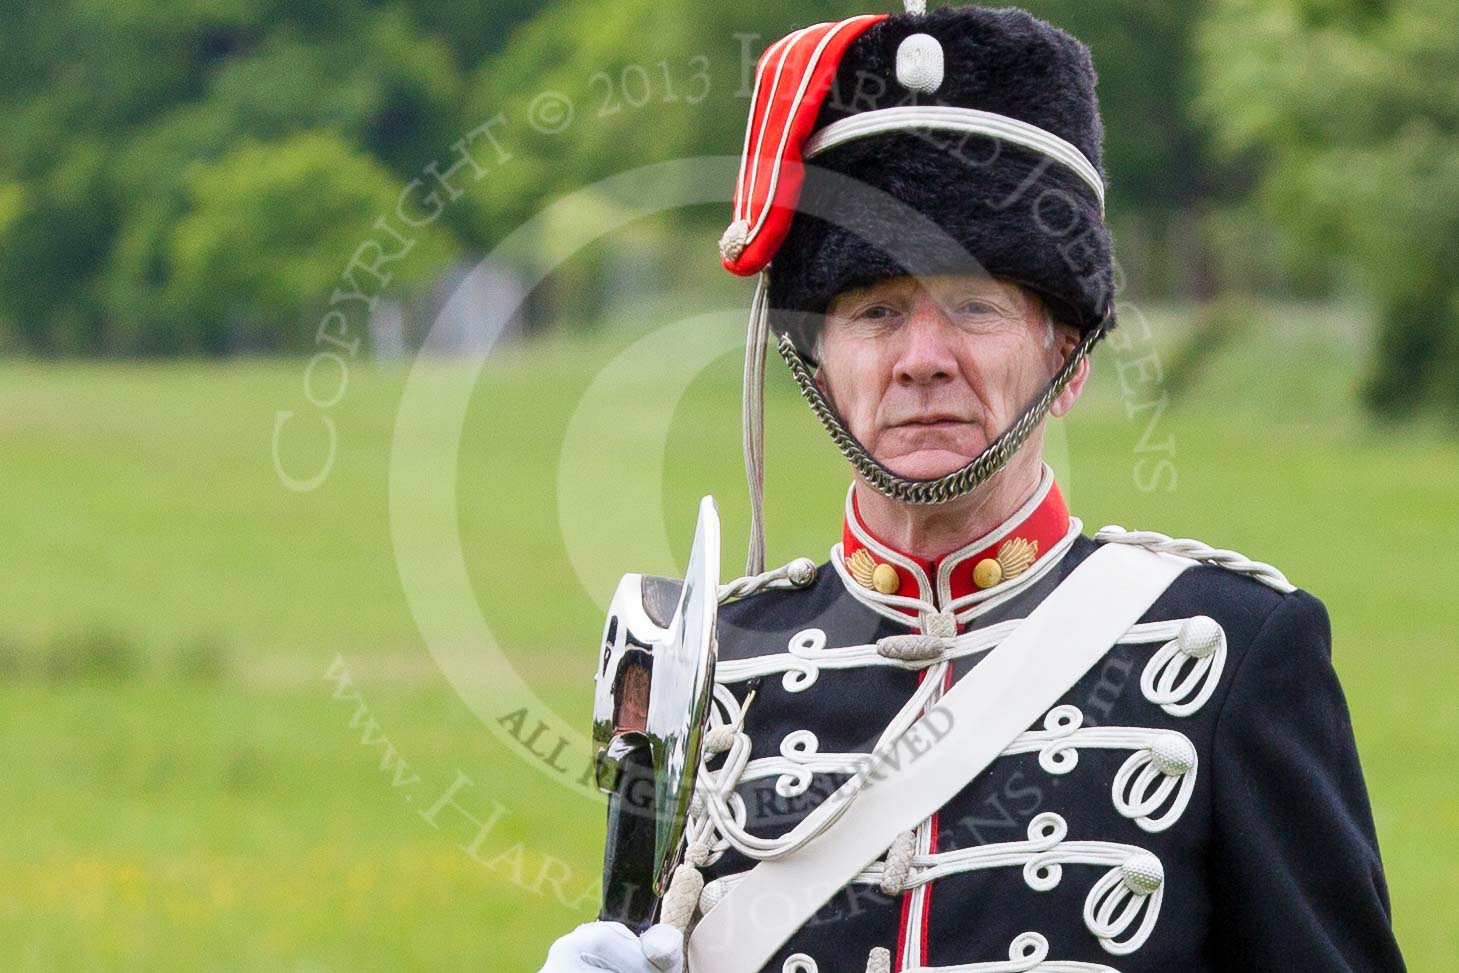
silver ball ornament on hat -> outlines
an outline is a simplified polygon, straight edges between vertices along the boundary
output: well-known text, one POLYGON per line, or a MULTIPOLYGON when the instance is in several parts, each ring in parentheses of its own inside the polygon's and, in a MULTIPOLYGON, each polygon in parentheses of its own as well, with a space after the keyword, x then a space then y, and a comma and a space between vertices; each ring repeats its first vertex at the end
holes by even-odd
MULTIPOLYGON (((907 89, 922 94, 931 94, 937 91, 944 79, 944 52, 939 42, 933 37, 924 33, 916 33, 905 38, 898 47, 895 72, 898 82, 907 89)), ((904 4, 908 15, 921 16, 926 12, 926 0, 907 0, 904 4)))

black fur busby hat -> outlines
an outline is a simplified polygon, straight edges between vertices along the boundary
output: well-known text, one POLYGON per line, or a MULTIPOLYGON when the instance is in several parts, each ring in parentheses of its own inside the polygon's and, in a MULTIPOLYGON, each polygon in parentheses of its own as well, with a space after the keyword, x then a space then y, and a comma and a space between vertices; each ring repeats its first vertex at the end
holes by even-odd
MULTIPOLYGON (((813 126, 816 131, 853 116, 900 106, 949 106, 986 112, 1033 126, 1074 146, 1092 167, 1085 176, 1024 144, 981 133, 900 130, 841 142, 806 160, 798 209, 768 273, 769 302, 786 325, 806 312, 818 316, 839 292, 905 274, 984 272, 1026 286, 1046 300, 1055 318, 1087 333, 1096 326, 1113 327, 1114 278, 1110 236, 1103 220, 1102 126, 1095 92, 1096 78, 1088 48, 1073 36, 1019 9, 964 6, 888 16, 866 29, 846 47, 813 126), (885 218, 864 215, 854 229, 837 214, 848 178, 884 194, 935 224, 930 230, 894 207, 885 218), (931 84, 907 70, 905 44, 912 35, 929 35, 940 47, 940 76, 931 84)), ((807 341, 797 340, 803 354, 810 353, 807 341)))
POLYGON ((870 486, 896 502, 937 505, 966 495, 999 471, 1045 418, 1096 342, 1113 326, 1114 277, 1110 238, 1103 217, 1102 129, 1089 50, 1077 39, 1021 10, 962 6, 926 12, 925 0, 905 0, 903 15, 865 14, 799 29, 772 43, 759 58, 733 202, 733 216, 718 243, 723 265, 733 274, 758 277, 747 333, 743 424, 752 531, 746 573, 763 571, 763 377, 769 333, 811 409, 845 457, 870 486), (1081 338, 1049 381, 1012 422, 963 467, 932 479, 907 479, 887 468, 852 434, 816 380, 813 334, 834 296, 889 277, 982 273, 1017 283, 1040 295, 1058 320, 1079 328, 1081 338))

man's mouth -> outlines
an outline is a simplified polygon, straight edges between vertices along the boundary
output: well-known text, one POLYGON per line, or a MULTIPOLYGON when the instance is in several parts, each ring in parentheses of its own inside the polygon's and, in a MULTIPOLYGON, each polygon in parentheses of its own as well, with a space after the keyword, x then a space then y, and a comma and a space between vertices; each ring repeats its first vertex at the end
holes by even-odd
POLYGON ((917 416, 906 419, 894 424, 895 426, 908 427, 924 427, 929 428, 948 427, 966 424, 969 420, 950 415, 936 414, 937 415, 917 416))

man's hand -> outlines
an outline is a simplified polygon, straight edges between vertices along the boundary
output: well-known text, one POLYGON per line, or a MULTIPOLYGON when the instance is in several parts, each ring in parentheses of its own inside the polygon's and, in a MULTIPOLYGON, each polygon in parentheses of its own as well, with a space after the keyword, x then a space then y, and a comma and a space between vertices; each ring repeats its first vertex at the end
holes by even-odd
POLYGON ((677 929, 664 923, 649 928, 640 938, 620 923, 599 921, 582 925, 556 941, 550 949, 546 962, 539 973, 598 973, 603 970, 612 973, 683 973, 683 934, 677 929))

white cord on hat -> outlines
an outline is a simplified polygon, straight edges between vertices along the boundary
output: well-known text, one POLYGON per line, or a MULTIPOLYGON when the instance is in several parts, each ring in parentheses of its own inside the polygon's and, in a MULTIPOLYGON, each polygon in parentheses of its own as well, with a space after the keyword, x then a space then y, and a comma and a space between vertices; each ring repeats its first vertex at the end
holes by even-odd
POLYGON ((744 460, 749 490, 751 511, 750 534, 745 574, 752 576, 763 573, 765 561, 765 536, 763 502, 764 488, 764 438, 763 391, 766 350, 768 339, 768 275, 764 270, 758 275, 748 323, 742 401, 742 429, 744 460))
POLYGON ((1093 191, 1103 212, 1105 202, 1103 181, 1097 169, 1076 146, 1051 132, 1021 120, 982 110, 948 106, 900 106, 859 113, 836 121, 813 133, 803 148, 803 158, 807 159, 849 141, 884 133, 913 129, 927 129, 953 131, 987 135, 1032 149, 1072 169, 1093 191))

